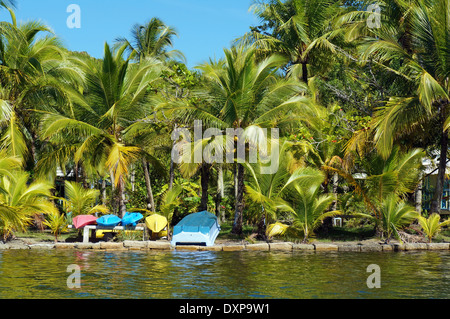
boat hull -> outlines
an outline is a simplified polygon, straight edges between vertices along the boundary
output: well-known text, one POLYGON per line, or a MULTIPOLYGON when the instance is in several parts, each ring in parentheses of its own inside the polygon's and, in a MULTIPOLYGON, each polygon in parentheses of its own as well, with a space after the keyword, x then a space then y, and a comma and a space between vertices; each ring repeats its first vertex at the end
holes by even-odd
POLYGON ((97 223, 96 222, 98 218, 94 216, 90 215, 79 215, 75 217, 74 217, 72 221, 73 225, 76 229, 79 229, 84 227, 88 225, 92 225, 97 223))
POLYGON ((166 228, 168 224, 167 218, 158 214, 154 214, 149 216, 145 219, 145 223, 147 227, 151 232, 154 239, 163 237, 167 236, 167 228, 166 228))
POLYGON ((122 219, 122 226, 135 227, 138 221, 139 222, 143 217, 143 215, 139 213, 129 213, 127 212, 122 219))
POLYGON ((220 231, 220 227, 216 216, 206 211, 195 213, 187 216, 174 227, 171 243, 172 246, 181 245, 193 244, 197 245, 212 246, 220 231))
POLYGON ((121 221, 121 220, 118 216, 114 215, 105 215, 97 219, 97 225, 103 227, 116 227, 121 221))

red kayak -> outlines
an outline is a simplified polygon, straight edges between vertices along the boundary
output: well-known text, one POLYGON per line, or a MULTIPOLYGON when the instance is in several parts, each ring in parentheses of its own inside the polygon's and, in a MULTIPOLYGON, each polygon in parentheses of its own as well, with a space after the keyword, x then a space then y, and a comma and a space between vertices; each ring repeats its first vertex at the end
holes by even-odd
POLYGON ((90 215, 79 215, 73 218, 73 225, 74 225, 76 229, 78 229, 82 228, 87 225, 91 225, 96 223, 97 217, 90 215))

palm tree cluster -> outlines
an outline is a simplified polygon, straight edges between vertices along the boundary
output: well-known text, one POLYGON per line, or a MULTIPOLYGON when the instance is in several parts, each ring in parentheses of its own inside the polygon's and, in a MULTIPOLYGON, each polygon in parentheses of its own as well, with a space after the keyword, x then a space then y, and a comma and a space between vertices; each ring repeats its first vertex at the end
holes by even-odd
POLYGON ((312 0, 255 0, 250 9, 261 21, 232 43, 221 59, 211 59, 189 70, 182 52, 172 49, 177 31, 156 17, 147 23, 133 25, 130 38, 120 37, 113 43, 105 43, 103 59, 97 59, 84 52, 70 52, 48 26, 36 21, 16 23, 13 1, 0 1, 0 7, 10 12, 11 20, 0 22, 0 232, 5 240, 18 230, 24 230, 41 220, 57 234, 67 226, 67 218, 82 214, 114 213, 120 216, 131 210, 167 215, 172 225, 189 213, 201 210, 214 211, 221 222, 231 224, 233 234, 242 235, 247 224, 263 239, 284 235, 306 241, 317 233, 326 233, 330 229, 332 217, 341 216, 371 224, 384 239, 401 238, 400 232, 408 227, 424 232, 430 241, 448 222, 440 222, 440 208, 445 180, 450 122, 450 36, 450 2, 446 0, 378 0, 379 13, 367 10, 372 1, 312 0), (424 178, 422 160, 434 154, 440 155, 430 212, 423 210, 417 192, 424 178), (196 120, 202 122, 202 132, 212 128, 216 134, 203 135, 199 141, 193 137, 196 120), (192 161, 199 149, 202 154, 214 153, 209 160, 192 161), (268 174, 266 157, 278 149, 270 164, 278 168, 268 174), (367 23, 375 14, 380 23, 375 27, 367 23), (181 155, 182 162, 174 161, 174 149, 181 155), (230 129, 241 133, 231 137, 224 133, 230 129), (181 128, 188 136, 173 138, 181 128), (276 136, 266 134, 276 129, 276 136))

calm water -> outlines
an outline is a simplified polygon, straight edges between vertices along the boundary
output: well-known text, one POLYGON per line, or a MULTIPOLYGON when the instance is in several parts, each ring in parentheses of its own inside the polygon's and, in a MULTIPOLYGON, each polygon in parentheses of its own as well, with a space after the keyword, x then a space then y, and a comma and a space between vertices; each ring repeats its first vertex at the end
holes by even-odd
POLYGON ((0 252, 0 298, 162 298, 166 299, 181 298, 286 298, 290 299, 311 298, 450 298, 450 252, 407 252, 353 253, 349 252, 329 253, 308 253, 302 252, 286 253, 264 252, 175 252, 128 251, 120 252, 88 251, 59 251, 9 250, 0 252), (369 264, 378 264, 381 269, 381 289, 367 289, 366 281, 369 274, 365 270, 369 264), (71 289, 67 288, 67 268, 71 263, 81 266, 81 289, 71 289))

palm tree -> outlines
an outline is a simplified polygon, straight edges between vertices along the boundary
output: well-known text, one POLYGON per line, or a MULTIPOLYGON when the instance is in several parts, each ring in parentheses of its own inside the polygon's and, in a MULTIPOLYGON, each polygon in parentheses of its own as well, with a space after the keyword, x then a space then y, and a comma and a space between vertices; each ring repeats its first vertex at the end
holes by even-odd
POLYGON ((66 215, 62 214, 58 211, 56 211, 48 214, 47 219, 42 223, 47 226, 48 226, 55 237, 55 242, 58 242, 58 236, 62 233, 67 231, 69 223, 68 219, 66 215))
POLYGON ((25 164, 29 169, 34 168, 35 163, 38 159, 37 149, 38 145, 38 126, 39 120, 34 110, 46 110, 60 107, 61 104, 67 103, 68 96, 74 91, 69 84, 80 79, 77 68, 72 68, 67 59, 66 51, 57 37, 52 34, 50 29, 40 22, 32 21, 17 25, 14 13, 11 9, 12 23, 0 21, 0 103, 1 147, 7 150, 13 156, 18 156, 26 160, 25 164))
MULTIPOLYGON (((399 230, 409 225, 418 217, 418 213, 416 212, 414 207, 408 204, 398 196, 392 193, 383 199, 380 209, 381 219, 375 221, 380 223, 381 230, 383 231, 383 237, 385 234, 387 243, 393 237, 394 237, 401 241, 399 230)), ((358 213, 360 214, 354 214, 360 217, 365 217, 370 219, 374 219, 372 215, 358 213)))
MULTIPOLYGON (((279 67, 285 63, 284 58, 277 56, 271 56, 259 62, 255 60, 255 48, 234 47, 224 51, 226 59, 218 61, 211 61, 197 67, 203 72, 206 79, 205 88, 194 93, 194 97, 198 97, 201 102, 181 105, 177 105, 171 109, 178 118, 186 123, 191 123, 195 120, 202 120, 204 126, 216 128, 224 132, 227 128, 244 131, 240 141, 256 145, 260 144, 261 128, 285 127, 294 121, 296 106, 300 103, 309 101, 307 97, 300 95, 305 93, 305 87, 295 79, 281 79, 276 73, 279 67)), ((238 234, 242 233, 242 215, 244 207, 244 168, 242 164, 245 159, 239 159, 236 163, 236 194, 235 217, 233 232, 238 234)), ((234 141, 227 140, 226 144, 234 141)))
POLYGON ((440 215, 436 213, 432 213, 427 219, 423 216, 418 216, 417 218, 420 225, 427 236, 430 243, 432 242, 432 238, 436 236, 442 229, 444 227, 450 224, 450 220, 447 220, 443 222, 440 222, 440 215))
POLYGON ((45 115, 42 122, 42 137, 58 140, 65 136, 78 139, 77 149, 74 159, 75 163, 79 163, 99 171, 106 166, 110 173, 113 185, 118 188, 120 214, 124 216, 126 209, 124 199, 125 183, 131 163, 139 157, 142 150, 139 146, 131 145, 124 133, 128 127, 137 121, 148 117, 152 112, 151 106, 148 102, 148 97, 152 92, 150 88, 159 78, 161 70, 160 62, 153 59, 146 59, 137 64, 133 64, 123 57, 126 45, 112 52, 108 44, 105 44, 104 58, 100 61, 89 58, 79 58, 78 63, 85 73, 86 82, 85 87, 86 96, 77 109, 70 115, 52 112, 45 115))
POLYGON ((119 38, 116 40, 118 45, 121 46, 125 44, 130 52, 130 56, 135 60, 140 61, 146 58, 157 58, 163 61, 169 60, 175 58, 184 59, 184 55, 178 50, 172 50, 168 51, 168 47, 173 47, 173 38, 177 36, 176 30, 172 27, 166 25, 163 21, 158 18, 154 17, 146 25, 136 24, 132 27, 131 33, 132 41, 125 38, 119 38))
POLYGON ((414 149, 407 152, 402 152, 399 147, 395 147, 387 159, 385 159, 379 154, 375 152, 359 157, 355 160, 355 165, 358 171, 348 172, 333 167, 325 166, 327 170, 340 174, 354 189, 354 191, 362 197, 367 208, 380 221, 383 217, 381 210, 384 202, 386 198, 393 194, 400 198, 405 197, 408 193, 412 193, 415 189, 419 181, 421 175, 422 159, 426 154, 420 149, 414 149))
POLYGON ((432 212, 439 212, 444 183, 448 144, 448 129, 450 125, 449 110, 449 76, 450 57, 448 49, 450 45, 450 40, 447 35, 449 30, 448 15, 450 6, 448 1, 442 0, 426 1, 419 0, 410 2, 388 1, 381 7, 396 9, 386 11, 391 14, 381 17, 381 28, 370 30, 371 36, 364 39, 361 43, 360 49, 362 61, 373 61, 392 74, 398 75, 397 95, 390 98, 383 107, 377 111, 371 124, 375 143, 378 150, 385 158, 389 156, 394 142, 406 135, 412 136, 431 123, 440 128, 440 140, 437 146, 440 152, 439 168, 437 182, 431 208, 432 212))
POLYGON ((284 69, 291 75, 300 77, 304 83, 308 83, 308 79, 311 75, 311 66, 318 66, 325 64, 329 61, 330 55, 325 60, 321 55, 325 52, 336 53, 335 45, 330 40, 334 36, 330 25, 332 20, 340 11, 340 1, 330 0, 269 0, 265 1, 255 1, 250 9, 260 18, 262 25, 253 29, 237 42, 252 43, 258 50, 258 55, 267 56, 274 53, 283 55, 287 61, 284 69))
POLYGON ((98 201, 100 195, 100 191, 96 189, 85 189, 80 183, 68 181, 65 181, 65 198, 63 202, 64 204, 63 206, 66 213, 71 213, 71 217, 74 217, 78 215, 89 215, 93 214, 97 212, 103 213, 107 213, 109 210, 103 205, 96 205, 97 199, 98 201))
MULTIPOLYGON (((168 47, 173 47, 173 38, 177 36, 176 30, 172 27, 165 25, 163 21, 154 16, 146 25, 135 24, 131 31, 131 40, 124 38, 119 38, 115 41, 117 47, 125 45, 130 53, 130 58, 138 62, 151 58, 157 59, 166 64, 174 64, 174 59, 185 60, 184 56, 181 51, 175 50, 168 51, 168 47)), ((149 171, 150 162, 157 170, 162 170, 163 166, 152 154, 155 148, 153 143, 146 143, 142 158, 142 165, 147 189, 148 205, 152 211, 156 211, 156 209, 149 171)), ((161 129, 160 122, 150 121, 147 117, 136 123, 134 126, 138 127, 140 137, 133 134, 132 138, 138 138, 155 139, 155 129, 161 129)), ((163 73, 163 79, 172 79, 169 71, 163 73)), ((171 169, 170 176, 171 182, 173 182, 173 169, 171 169)), ((158 140, 161 140, 160 136, 165 134, 158 133, 158 140)), ((136 131, 136 129, 130 127, 130 131, 136 131)), ((167 101, 161 101, 158 103, 167 103, 167 101)), ((173 163, 171 159, 171 168, 173 168, 173 163)), ((165 95, 166 99, 169 96, 165 95)), ((179 83, 174 81, 173 83, 179 83)))
POLYGON ((260 213, 258 215, 260 221, 258 225, 258 235, 263 238, 266 233, 266 228, 269 223, 278 219, 280 213, 287 212, 294 212, 293 208, 286 200, 286 195, 292 184, 301 182, 310 178, 311 171, 295 165, 294 154, 292 150, 296 145, 296 143, 283 141, 280 146, 279 158, 277 159, 279 166, 277 171, 273 174, 261 174, 261 167, 265 166, 260 161, 255 164, 246 163, 246 167, 253 178, 247 184, 245 188, 247 194, 250 201, 261 207, 260 213))
MULTIPOLYGON (((30 183, 30 174, 21 170, 16 170, 4 175, 0 179, 0 231, 4 240, 11 236, 14 230, 20 230, 24 231, 31 221, 31 217, 35 214, 56 214, 58 211, 54 203, 49 200, 52 198, 51 190, 53 186, 49 182, 43 181, 34 181, 30 183)), ((3 159, 2 162, 9 159, 3 159)))
POLYGON ((331 194, 320 194, 322 184, 325 178, 324 173, 318 170, 306 168, 301 171, 308 170, 309 182, 306 184, 304 180, 303 183, 294 183, 295 194, 292 215, 293 219, 292 228, 301 230, 304 236, 303 241, 306 241, 322 223, 324 219, 341 214, 341 212, 336 210, 328 211, 328 209, 335 200, 335 197, 331 194))

